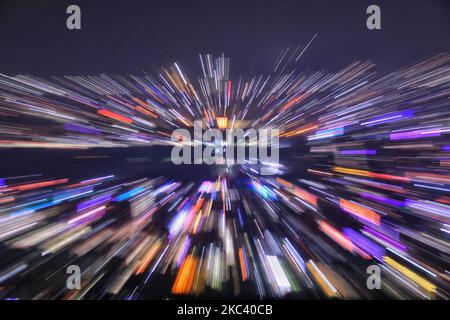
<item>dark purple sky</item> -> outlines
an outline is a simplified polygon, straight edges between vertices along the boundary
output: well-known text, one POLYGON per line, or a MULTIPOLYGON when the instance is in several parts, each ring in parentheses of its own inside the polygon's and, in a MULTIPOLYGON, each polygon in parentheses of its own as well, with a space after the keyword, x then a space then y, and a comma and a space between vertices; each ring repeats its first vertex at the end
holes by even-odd
POLYGON ((450 49, 450 0, 391 0, 387 1, 319 0, 308 1, 296 0, 177 0, 68 0, 0 0, 0 72, 9 74, 26 73, 45 76, 66 74, 135 73, 144 70, 149 71, 175 61, 180 62, 188 72, 198 67, 198 53, 223 53, 232 59, 231 71, 247 73, 253 68, 258 72, 270 67, 283 48, 305 43, 317 32, 317 37, 299 66, 313 70, 325 68, 335 70, 356 59, 371 60, 379 64, 380 70, 384 71, 410 64, 421 59, 450 49), (82 9, 82 31, 70 31, 66 29, 66 6, 77 3, 82 9), (370 31, 366 29, 366 7, 371 4, 380 5, 382 12, 382 31, 370 31))

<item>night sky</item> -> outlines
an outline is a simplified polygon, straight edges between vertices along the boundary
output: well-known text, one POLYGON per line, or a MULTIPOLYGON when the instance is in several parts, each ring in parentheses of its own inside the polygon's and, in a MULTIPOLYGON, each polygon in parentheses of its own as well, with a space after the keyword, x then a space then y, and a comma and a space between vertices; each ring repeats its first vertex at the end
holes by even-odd
POLYGON ((246 73, 264 71, 270 68, 282 49, 307 43, 318 32, 317 37, 299 66, 312 70, 322 69, 337 70, 355 59, 371 60, 378 64, 381 71, 388 71, 450 49, 448 34, 450 27, 450 3, 446 1, 307 1, 291 0, 279 1, 255 0, 235 1, 202 0, 174 1, 169 0, 157 1, 132 0, 124 1, 98 0, 49 0, 35 1, 11 0, 0 2, 0 72, 10 74, 22 73, 45 76, 70 74, 129 73, 157 70, 160 66, 178 61, 190 72, 198 69, 198 53, 223 53, 232 59, 231 69, 233 73, 246 73), (71 31, 66 28, 66 7, 71 4, 80 5, 82 13, 82 30, 71 31), (369 31, 366 27, 366 9, 371 3, 381 6, 382 30, 369 31))

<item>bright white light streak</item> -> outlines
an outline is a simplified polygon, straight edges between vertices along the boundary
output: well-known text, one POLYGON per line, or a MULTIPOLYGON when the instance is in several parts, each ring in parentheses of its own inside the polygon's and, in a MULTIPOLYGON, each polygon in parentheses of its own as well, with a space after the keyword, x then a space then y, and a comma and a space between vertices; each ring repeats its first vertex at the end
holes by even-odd
POLYGON ((185 85, 187 84, 187 82, 183 75, 183 74, 180 69, 178 65, 176 64, 178 63, 175 63, 175 67, 176 67, 185 85))

